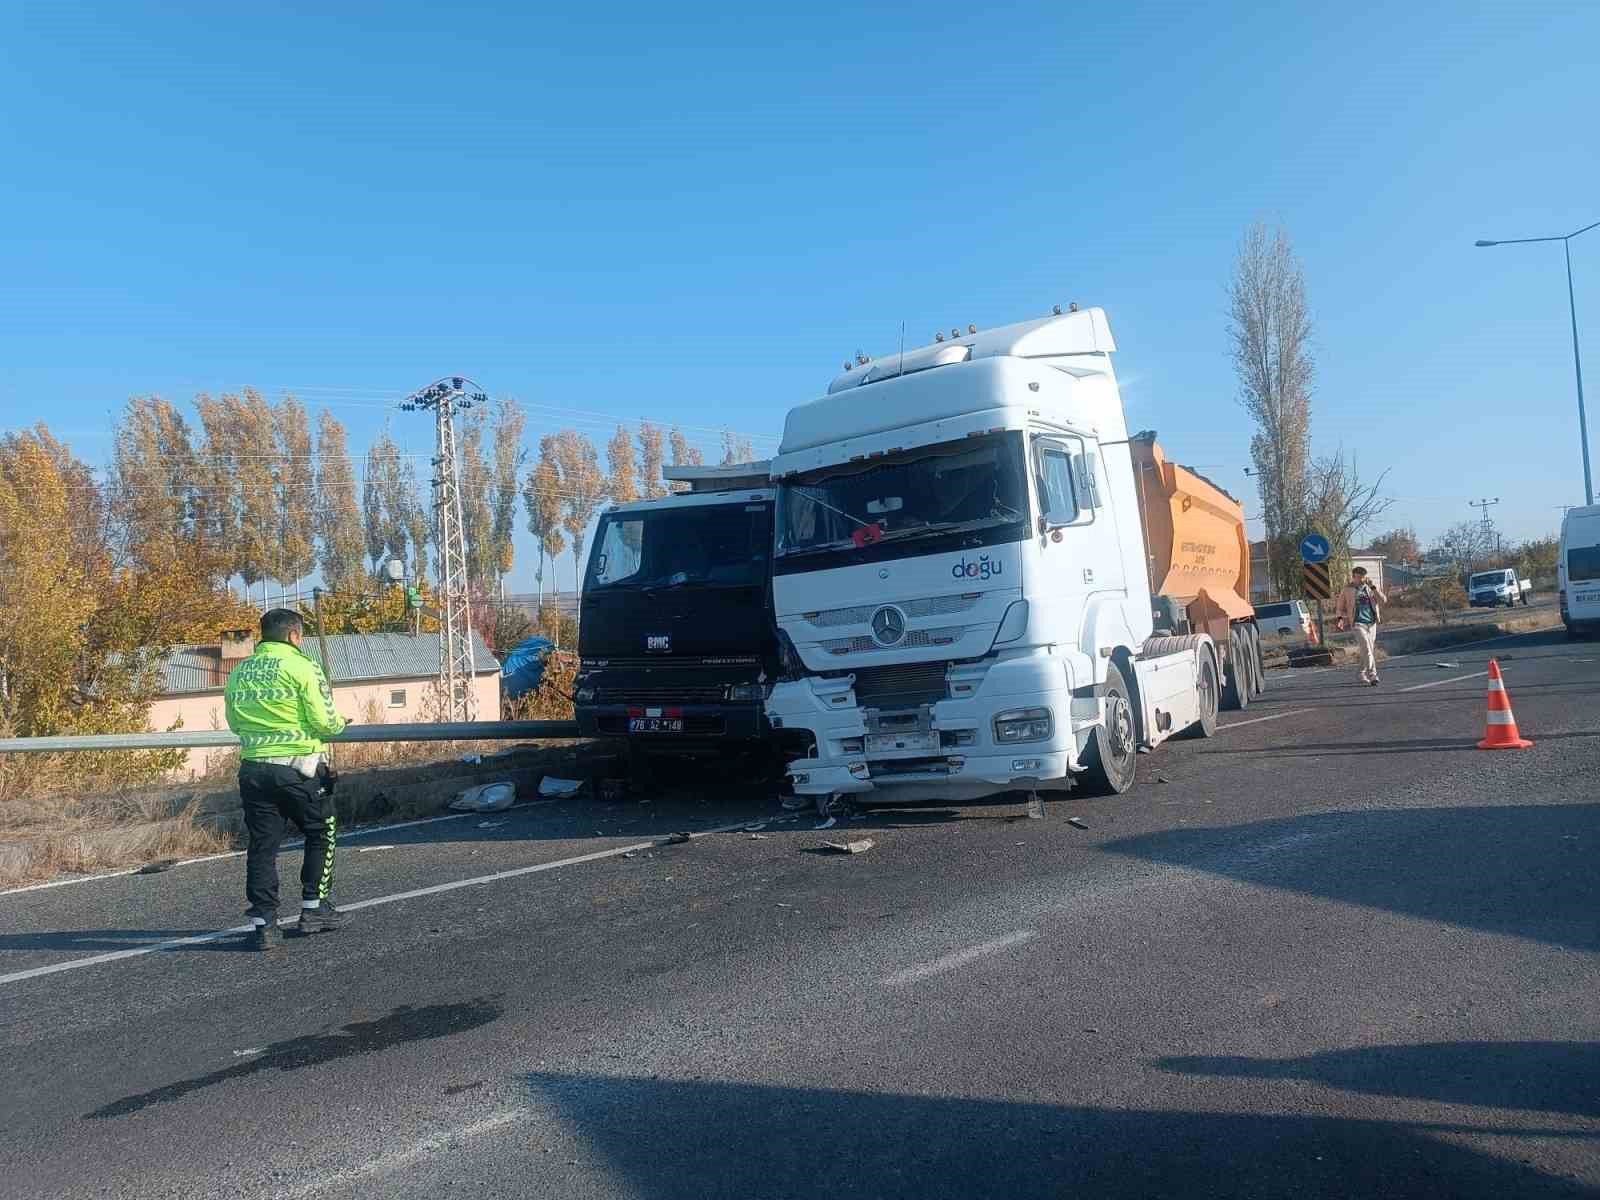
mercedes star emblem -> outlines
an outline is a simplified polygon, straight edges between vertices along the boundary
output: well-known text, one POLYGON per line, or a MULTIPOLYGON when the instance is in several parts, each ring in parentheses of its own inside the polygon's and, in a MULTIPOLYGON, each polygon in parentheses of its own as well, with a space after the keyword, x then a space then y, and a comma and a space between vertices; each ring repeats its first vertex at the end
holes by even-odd
POLYGON ((870 622, 874 638, 882 646, 892 646, 899 642, 905 634, 906 622, 904 614, 897 608, 885 605, 874 612, 870 622))

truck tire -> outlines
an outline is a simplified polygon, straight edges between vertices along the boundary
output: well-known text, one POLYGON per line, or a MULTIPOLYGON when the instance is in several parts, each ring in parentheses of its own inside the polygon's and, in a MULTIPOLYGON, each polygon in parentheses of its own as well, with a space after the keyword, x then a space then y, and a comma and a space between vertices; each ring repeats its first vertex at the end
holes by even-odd
POLYGON ((1249 658, 1250 658, 1252 682, 1252 695, 1258 697, 1266 692, 1266 683, 1264 659, 1260 638, 1259 628, 1254 625, 1247 626, 1250 646, 1249 658))
MULTIPOLYGON (((1210 738, 1216 733, 1220 697, 1218 664, 1213 652, 1207 648, 1200 656, 1197 690, 1200 713, 1199 718, 1182 732, 1182 736, 1189 738, 1210 738)), ((1248 695, 1250 688, 1248 657, 1240 661, 1243 694, 1248 695)))
POLYGON ((1230 632, 1227 677, 1222 689, 1222 705, 1231 711, 1242 711, 1247 709, 1254 690, 1254 674, 1251 662, 1252 655, 1248 643, 1248 637, 1243 626, 1237 626, 1230 632))
POLYGON ((1084 771, 1078 776, 1078 783, 1089 796, 1122 795, 1132 787, 1135 778, 1137 753, 1137 731, 1131 691, 1121 668, 1114 662, 1108 665, 1104 696, 1104 722, 1092 730, 1083 754, 1084 771))

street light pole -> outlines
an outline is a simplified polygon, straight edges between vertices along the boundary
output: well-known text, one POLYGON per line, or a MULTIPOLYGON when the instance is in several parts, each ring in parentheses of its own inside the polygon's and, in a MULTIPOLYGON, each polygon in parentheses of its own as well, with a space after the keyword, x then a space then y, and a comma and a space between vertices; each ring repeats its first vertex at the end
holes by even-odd
POLYGON ((1569 310, 1573 347, 1581 447, 1584 476, 1586 505, 1594 505, 1594 496, 1584 398, 1570 254, 1570 240, 1600 226, 1600 220, 1566 235, 1543 237, 1493 240, 1481 239, 1474 242, 1479 248, 1507 244, 1522 244, 1559 241, 1563 243, 1569 293, 1569 310))

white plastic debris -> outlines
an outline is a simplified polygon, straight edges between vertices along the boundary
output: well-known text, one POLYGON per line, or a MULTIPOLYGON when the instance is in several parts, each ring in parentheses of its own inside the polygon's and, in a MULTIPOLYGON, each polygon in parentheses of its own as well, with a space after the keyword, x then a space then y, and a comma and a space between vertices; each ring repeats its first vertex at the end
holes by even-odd
POLYGON ((564 779, 551 776, 546 776, 541 779, 538 790, 541 796, 557 798, 569 798, 576 795, 584 786, 583 781, 564 779))
POLYGON ((822 847, 836 852, 848 854, 859 854, 871 849, 875 844, 872 839, 856 839, 842 842, 826 841, 822 843, 822 847))
POLYGON ((502 811, 511 807, 516 800, 516 791, 514 782, 507 780, 477 785, 464 790, 449 804, 449 808, 456 811, 485 813, 502 811))
POLYGON ((483 760, 482 754, 473 753, 462 756, 461 760, 464 764, 471 765, 479 765, 483 760))
POLYGON ((484 821, 477 824, 477 829, 492 829, 501 827, 508 823, 504 820, 498 821, 484 821))

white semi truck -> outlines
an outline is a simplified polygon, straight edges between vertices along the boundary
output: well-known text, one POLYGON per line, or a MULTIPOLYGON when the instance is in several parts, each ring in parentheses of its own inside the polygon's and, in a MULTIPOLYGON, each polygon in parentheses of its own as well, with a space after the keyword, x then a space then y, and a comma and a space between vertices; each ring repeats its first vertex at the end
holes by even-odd
POLYGON ((1137 752, 1188 729, 1209 736, 1221 703, 1242 708, 1265 684, 1248 589, 1248 544, 1238 503, 1210 484, 1165 462, 1151 435, 1130 439, 1111 359, 1115 346, 1103 310, 1090 308, 981 332, 973 330, 880 360, 848 364, 823 397, 791 410, 772 473, 778 493, 773 588, 782 669, 766 708, 784 746, 796 794, 873 803, 975 798, 1007 792, 1049 792, 1080 785, 1096 793, 1121 793, 1133 784, 1137 752))

